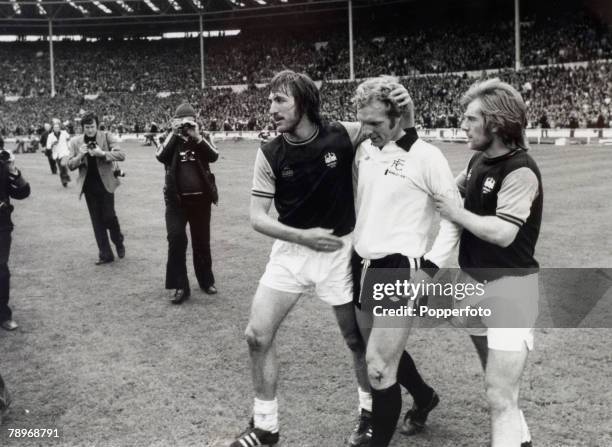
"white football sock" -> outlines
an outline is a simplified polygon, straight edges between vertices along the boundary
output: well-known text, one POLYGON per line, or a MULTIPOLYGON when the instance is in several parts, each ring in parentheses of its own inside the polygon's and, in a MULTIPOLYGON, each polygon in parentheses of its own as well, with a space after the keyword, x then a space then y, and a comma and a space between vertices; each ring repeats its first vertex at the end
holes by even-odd
POLYGON ((278 402, 276 398, 270 401, 262 400, 255 398, 254 401, 253 413, 254 417, 254 427, 274 433, 278 432, 278 402))
POLYGON ((531 441, 531 438, 529 430, 522 410, 519 410, 521 421, 521 443, 527 442, 531 441))
POLYGON ((370 412, 372 411, 372 396, 370 392, 368 391, 369 392, 363 391, 359 386, 358 391, 359 399, 359 403, 360 409, 366 410, 370 412))

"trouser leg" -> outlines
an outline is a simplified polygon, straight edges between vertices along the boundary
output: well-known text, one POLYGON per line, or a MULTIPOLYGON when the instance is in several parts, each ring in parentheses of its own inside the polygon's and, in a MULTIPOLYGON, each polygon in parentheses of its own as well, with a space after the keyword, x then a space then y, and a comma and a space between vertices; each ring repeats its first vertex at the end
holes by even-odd
POLYGON ((11 231, 1 231, 0 234, 0 322, 8 320, 12 318, 12 312, 8 304, 10 296, 10 272, 8 266, 11 242, 11 231))
POLYGON ((199 286, 204 289, 215 284, 215 280, 212 270, 212 259, 210 243, 211 201, 204 199, 198 199, 198 200, 187 204, 185 210, 189 223, 192 243, 194 267, 199 286))
POLYGON ((167 202, 166 205, 165 217, 167 233, 168 247, 168 256, 166 268, 166 276, 165 285, 166 289, 189 289, 189 284, 186 267, 186 258, 187 242, 186 227, 187 221, 184 210, 178 204, 167 202))
POLYGON ((85 197, 93 228, 96 241, 99 251, 99 259, 112 259, 114 256, 111 249, 103 214, 103 203, 104 199, 101 194, 96 194, 85 192, 85 197))

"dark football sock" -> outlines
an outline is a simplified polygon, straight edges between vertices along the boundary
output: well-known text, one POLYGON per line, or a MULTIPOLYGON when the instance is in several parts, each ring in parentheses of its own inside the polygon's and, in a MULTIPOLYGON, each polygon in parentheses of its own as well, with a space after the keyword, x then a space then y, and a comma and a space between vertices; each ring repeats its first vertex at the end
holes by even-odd
POLYGON ((401 411, 402 402, 401 397, 401 387, 396 383, 390 387, 382 390, 372 389, 373 407, 371 423, 372 422, 373 435, 371 441, 371 447, 387 447, 393 437, 401 411))
POLYGON ((412 358, 408 352, 404 351, 402 354, 399 364, 397 376, 397 380, 411 395, 416 405, 422 407, 428 405, 431 401, 433 393, 433 389, 426 384, 420 375, 412 358))

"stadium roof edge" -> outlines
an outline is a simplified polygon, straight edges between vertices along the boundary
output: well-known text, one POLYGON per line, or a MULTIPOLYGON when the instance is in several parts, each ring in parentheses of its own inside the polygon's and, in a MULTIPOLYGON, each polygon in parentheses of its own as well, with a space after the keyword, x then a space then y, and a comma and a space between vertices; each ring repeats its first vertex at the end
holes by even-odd
MULTIPOLYGON (((144 1, 128 0, 16 0, 22 9, 19 15, 13 9, 14 2, 10 0, 0 0, 0 34, 17 34, 21 35, 46 33, 50 20, 53 24, 54 30, 69 29, 74 32, 96 29, 101 32, 112 33, 115 27, 120 27, 119 32, 124 32, 121 28, 130 25, 135 34, 142 30, 150 32, 153 26, 165 25, 159 32, 167 31, 174 25, 190 23, 197 24, 197 20, 201 14, 206 22, 229 22, 297 14, 304 15, 346 10, 348 0, 148 0, 158 7, 157 13, 146 6, 144 1), (109 9, 110 13, 103 12, 96 3, 103 5, 109 9), (36 8, 41 5, 47 14, 43 15, 36 8), (128 5, 133 11, 128 13, 121 4, 128 5), (173 2, 179 6, 179 10, 172 6, 173 2), (77 8, 83 8, 84 12, 77 8)), ((416 3, 420 0, 353 0, 353 8, 358 9, 376 6, 416 3)))

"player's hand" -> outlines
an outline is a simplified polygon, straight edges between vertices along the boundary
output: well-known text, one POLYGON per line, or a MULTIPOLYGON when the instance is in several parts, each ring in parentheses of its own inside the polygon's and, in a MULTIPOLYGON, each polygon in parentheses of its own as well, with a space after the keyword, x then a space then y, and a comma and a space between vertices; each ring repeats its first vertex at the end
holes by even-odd
POLYGON ((437 211, 440 213, 441 217, 451 221, 455 221, 457 213, 460 209, 455 199, 446 196, 441 194, 435 194, 434 197, 434 203, 437 211))
POLYGON ((414 113, 414 103, 411 97, 406 88, 402 85, 398 83, 394 85, 394 89, 390 92, 389 96, 391 100, 395 101, 398 105, 403 110, 402 119, 402 128, 410 128, 415 126, 414 113))
POLYGON ((78 149, 79 153, 82 155, 87 155, 89 152, 89 150, 86 144, 82 144, 78 149))
POLYGON ((300 236, 298 243, 317 251, 326 252, 333 252, 342 248, 344 244, 341 238, 333 235, 333 230, 321 228, 314 228, 312 229, 303 230, 300 236))

